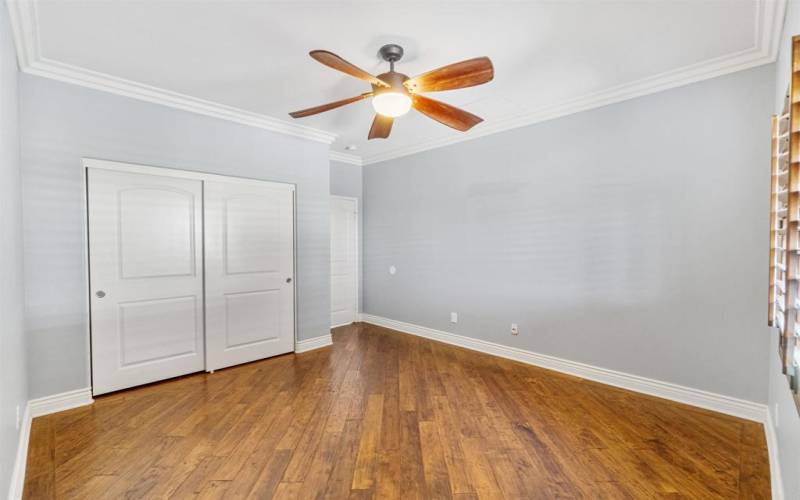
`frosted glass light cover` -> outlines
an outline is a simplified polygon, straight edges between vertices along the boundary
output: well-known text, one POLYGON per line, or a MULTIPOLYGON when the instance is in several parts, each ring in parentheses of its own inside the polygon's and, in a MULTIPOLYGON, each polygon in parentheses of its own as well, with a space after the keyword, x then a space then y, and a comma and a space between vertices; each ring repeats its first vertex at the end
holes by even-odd
POLYGON ((372 101, 373 106, 376 112, 384 116, 391 117, 398 117, 407 113, 411 107, 411 98, 406 94, 398 92, 385 92, 375 96, 372 101))

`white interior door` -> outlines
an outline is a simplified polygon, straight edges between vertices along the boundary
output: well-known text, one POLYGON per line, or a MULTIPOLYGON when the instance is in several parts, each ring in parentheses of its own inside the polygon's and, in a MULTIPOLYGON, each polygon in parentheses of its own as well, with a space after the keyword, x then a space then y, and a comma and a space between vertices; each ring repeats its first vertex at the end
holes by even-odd
POLYGON ((202 370, 204 366, 202 233, 202 185, 201 181, 89 168, 87 172, 90 280, 91 338, 93 393, 99 394, 202 370))
POLYGON ((355 198, 331 197, 331 204, 331 298, 331 327, 349 324, 355 321, 358 307, 358 252, 358 235, 357 202, 355 198))
POLYGON ((207 371, 294 351, 294 231, 293 224, 294 188, 289 185, 261 182, 228 182, 207 181, 204 186, 205 220, 207 371))

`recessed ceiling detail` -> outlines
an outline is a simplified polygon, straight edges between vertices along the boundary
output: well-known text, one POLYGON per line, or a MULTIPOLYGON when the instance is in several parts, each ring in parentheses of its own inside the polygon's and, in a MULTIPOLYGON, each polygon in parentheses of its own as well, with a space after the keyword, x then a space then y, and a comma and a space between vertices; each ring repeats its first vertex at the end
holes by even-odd
POLYGON ((332 159, 355 164, 374 163, 523 126, 769 63, 776 59, 786 0, 602 2, 427 2, 424 17, 415 5, 393 3, 391 16, 382 2, 118 2, 9 0, 8 5, 21 71, 330 144, 332 159), (363 92, 359 80, 329 74, 330 69, 308 63, 307 52, 319 47, 331 48, 375 75, 384 64, 377 51, 388 42, 404 46, 404 73, 413 74, 479 55, 491 57, 497 76, 488 85, 447 93, 441 99, 481 116, 485 121, 466 133, 454 132, 420 115, 407 115, 393 126, 391 140, 368 142, 363 129, 375 113, 367 100, 308 119, 302 124, 285 119, 286 113, 314 102, 327 102, 363 92), (344 151, 347 145, 356 145, 359 155, 344 151))

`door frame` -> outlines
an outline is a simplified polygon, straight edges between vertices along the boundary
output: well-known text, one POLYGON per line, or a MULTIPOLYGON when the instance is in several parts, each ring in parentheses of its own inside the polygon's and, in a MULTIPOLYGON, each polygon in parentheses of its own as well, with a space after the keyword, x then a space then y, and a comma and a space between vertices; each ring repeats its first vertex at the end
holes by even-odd
MULTIPOLYGON (((356 217, 355 232, 354 238, 355 258, 356 263, 355 268, 355 287, 356 301, 354 319, 355 322, 360 321, 361 310, 360 297, 361 265, 361 251, 360 246, 361 226, 361 216, 359 203, 359 199, 355 197, 336 195, 330 195, 330 199, 337 199, 353 201, 355 205, 355 213, 356 217)), ((331 325, 331 328, 339 327, 345 325, 331 325)))
MULTIPOLYGON (((85 269, 85 283, 84 296, 87 300, 85 311, 87 316, 86 357, 88 370, 87 383, 89 388, 93 390, 91 343, 92 330, 91 325, 91 277, 89 247, 88 190, 88 168, 152 175, 192 179, 204 181, 213 181, 252 184, 274 184, 289 187, 293 195, 292 200, 293 226, 293 273, 295 285, 293 289, 294 300, 293 315, 294 351, 297 351, 298 335, 298 290, 297 267, 297 204, 296 183, 291 183, 236 176, 232 176, 178 169, 167 167, 145 165, 84 157, 81 161, 82 195, 82 236, 84 244, 83 261, 85 269)), ((205 324, 205 283, 203 289, 203 320, 205 324)), ((205 233, 205 221, 202 227, 205 233)), ((204 343, 206 333, 204 327, 204 343)))

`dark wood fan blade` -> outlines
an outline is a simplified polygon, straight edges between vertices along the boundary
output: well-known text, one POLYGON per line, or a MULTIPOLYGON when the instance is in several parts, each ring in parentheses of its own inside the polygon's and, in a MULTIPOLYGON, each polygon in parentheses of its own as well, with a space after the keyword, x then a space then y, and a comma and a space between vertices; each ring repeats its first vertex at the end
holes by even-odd
POLYGON ((341 100, 310 108, 294 112, 289 113, 290 116, 294 118, 299 118, 308 116, 331 110, 342 106, 362 100, 371 96, 371 92, 350 98, 341 100))
POLYGON ((412 96, 412 106, 417 110, 429 117, 443 124, 463 132, 468 130, 484 120, 477 116, 455 107, 448 104, 416 94, 412 96))
POLYGON ((486 83, 493 79, 494 73, 492 62, 488 57, 480 57, 456 63, 433 70, 408 80, 403 84, 412 92, 428 92, 452 90, 474 86, 486 83))
POLYGON ((362 80, 367 81, 374 85, 382 87, 389 87, 389 85, 376 77, 361 69, 337 55, 331 52, 323 50, 314 50, 309 53, 310 56, 319 62, 327 66, 362 80))
POLYGON ((370 129, 368 136, 369 140, 376 138, 387 138, 390 134, 394 118, 384 116, 380 114, 376 114, 370 129))

